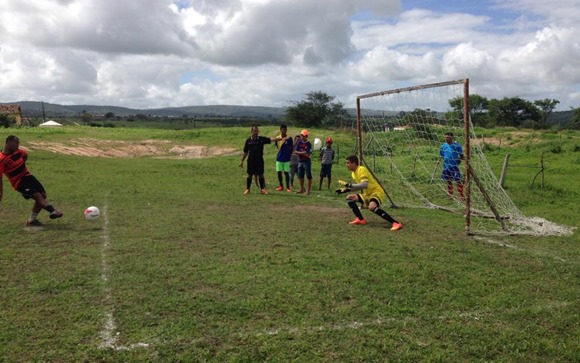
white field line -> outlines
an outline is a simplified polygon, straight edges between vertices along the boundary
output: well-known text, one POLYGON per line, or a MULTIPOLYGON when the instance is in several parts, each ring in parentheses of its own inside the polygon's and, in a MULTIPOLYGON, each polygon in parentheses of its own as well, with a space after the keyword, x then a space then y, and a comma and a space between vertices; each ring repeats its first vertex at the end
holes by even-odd
POLYGON ((522 249, 514 245, 507 244, 502 242, 496 241, 490 238, 477 236, 472 237, 476 240, 486 243, 490 244, 494 244, 503 247, 511 248, 514 249, 519 250, 522 249))
POLYGON ((577 261, 571 261, 555 255, 538 251, 526 249, 513 245, 508 244, 488 238, 489 237, 474 236, 473 239, 486 243, 491 244, 497 245, 502 247, 511 248, 515 250, 526 251, 537 256, 550 257, 557 261, 565 263, 579 264, 577 261))
MULTIPOLYGON (((328 331, 338 331, 355 330, 367 327, 374 327, 391 325, 408 322, 425 320, 445 320, 457 318, 478 321, 496 317, 498 312, 492 311, 474 311, 472 312, 452 312, 448 314, 432 317, 422 317, 412 316, 392 318, 378 318, 373 320, 346 322, 342 324, 333 324, 314 326, 310 326, 306 323, 301 327, 272 328, 256 334, 239 334, 239 336, 273 336, 283 334, 295 335, 300 334, 311 334, 328 331)), ((554 302, 544 305, 535 306, 531 309, 539 311, 550 310, 568 306, 569 302, 554 302)), ((505 313, 514 313, 520 311, 520 308, 505 309, 505 313)))
POLYGON ((117 344, 120 332, 116 331, 117 327, 114 317, 114 305, 112 295, 112 291, 109 282, 111 271, 108 263, 108 259, 111 242, 108 229, 109 220, 108 217, 108 193, 105 197, 105 201, 101 211, 101 216, 103 219, 102 238, 103 242, 101 248, 101 277, 103 284, 103 303, 105 307, 104 318, 104 324, 100 334, 101 342, 98 347, 102 349, 125 350, 131 350, 137 348, 146 348, 150 345, 146 343, 138 343, 127 346, 121 346, 117 344))

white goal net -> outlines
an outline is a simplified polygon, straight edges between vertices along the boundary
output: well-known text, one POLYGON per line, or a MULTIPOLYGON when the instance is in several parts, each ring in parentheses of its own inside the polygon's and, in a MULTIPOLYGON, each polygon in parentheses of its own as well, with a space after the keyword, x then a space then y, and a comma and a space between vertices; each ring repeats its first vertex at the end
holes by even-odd
POLYGON ((357 152, 359 157, 378 179, 387 193, 389 202, 396 207, 418 207, 444 210, 464 216, 467 234, 509 234, 558 235, 571 233, 569 228, 559 226, 541 218, 525 217, 501 186, 491 169, 473 131, 469 115, 469 80, 461 80, 424 85, 366 94, 357 97, 357 152), (439 150, 448 132, 453 134, 453 139, 462 146, 465 158, 459 165, 461 176, 458 183, 453 181, 451 188, 442 177, 442 161, 439 150))

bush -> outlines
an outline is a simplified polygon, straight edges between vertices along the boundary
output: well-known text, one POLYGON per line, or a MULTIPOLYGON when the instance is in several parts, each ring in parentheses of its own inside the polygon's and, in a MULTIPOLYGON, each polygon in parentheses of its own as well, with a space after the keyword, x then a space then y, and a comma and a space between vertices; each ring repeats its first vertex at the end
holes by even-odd
POLYGON ((482 151, 485 152, 490 152, 494 150, 493 146, 492 145, 487 143, 483 143, 482 146, 482 151))

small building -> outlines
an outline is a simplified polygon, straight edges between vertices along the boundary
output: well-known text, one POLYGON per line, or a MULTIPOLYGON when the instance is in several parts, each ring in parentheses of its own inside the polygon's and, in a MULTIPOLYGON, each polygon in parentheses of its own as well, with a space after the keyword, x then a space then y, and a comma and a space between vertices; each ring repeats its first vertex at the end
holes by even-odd
POLYGON ((0 114, 4 114, 8 116, 13 116, 15 121, 15 125, 19 126, 22 125, 22 115, 21 108, 19 105, 13 104, 2 104, 4 105, 0 105, 0 114))

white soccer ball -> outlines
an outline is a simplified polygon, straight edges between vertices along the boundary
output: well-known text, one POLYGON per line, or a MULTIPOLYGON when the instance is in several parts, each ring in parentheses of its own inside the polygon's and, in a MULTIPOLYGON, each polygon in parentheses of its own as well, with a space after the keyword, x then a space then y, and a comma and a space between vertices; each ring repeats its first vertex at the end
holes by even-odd
POLYGON ((94 206, 90 206, 84 210, 84 216, 86 220, 94 220, 100 217, 100 211, 98 207, 94 206))

